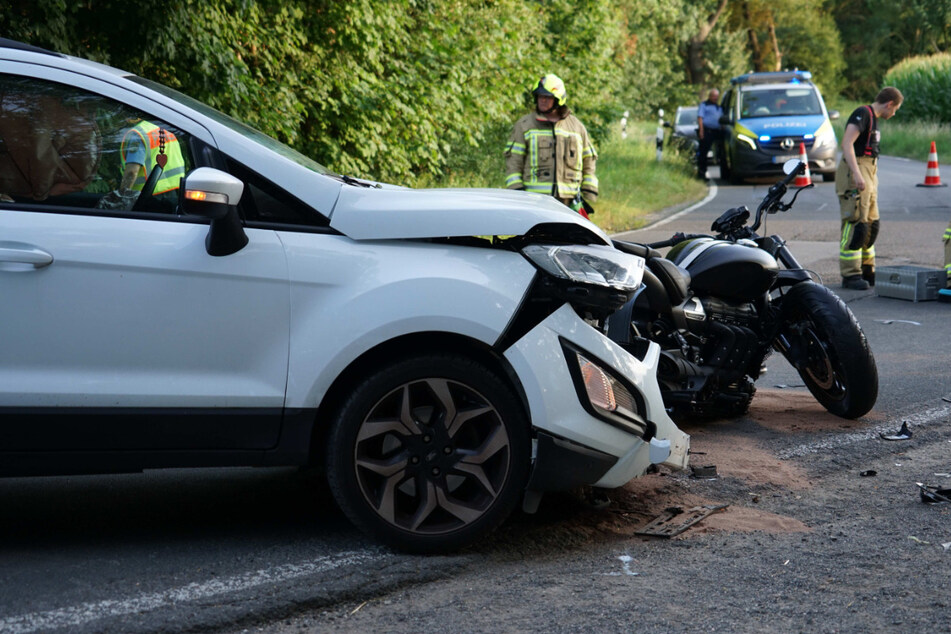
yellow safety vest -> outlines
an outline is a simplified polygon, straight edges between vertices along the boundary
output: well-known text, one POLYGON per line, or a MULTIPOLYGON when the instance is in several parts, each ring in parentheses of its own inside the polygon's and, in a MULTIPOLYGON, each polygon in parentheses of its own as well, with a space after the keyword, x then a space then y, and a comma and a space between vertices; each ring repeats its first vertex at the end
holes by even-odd
POLYGON ((179 142, 172 132, 163 129, 147 121, 141 121, 124 134, 120 149, 123 169, 126 163, 126 144, 132 139, 137 138, 146 147, 146 164, 139 172, 131 189, 139 192, 144 185, 148 175, 156 164, 156 157, 161 153, 166 154, 166 163, 161 176, 152 195, 156 195, 177 189, 186 170, 179 142))

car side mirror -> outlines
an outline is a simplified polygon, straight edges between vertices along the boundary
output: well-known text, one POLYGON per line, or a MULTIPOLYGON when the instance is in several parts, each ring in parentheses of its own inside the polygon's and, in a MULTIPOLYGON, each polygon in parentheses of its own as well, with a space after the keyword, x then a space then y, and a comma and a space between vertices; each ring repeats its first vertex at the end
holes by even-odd
POLYGON ((206 251, 213 256, 223 256, 233 254, 246 246, 249 240, 243 228, 238 212, 238 204, 244 192, 244 182, 227 173, 210 167, 200 167, 188 173, 183 180, 182 210, 187 214, 200 216, 211 220, 209 232, 206 238, 206 251))
POLYGON ((837 110, 831 110, 827 113, 829 114, 829 119, 832 120, 836 120, 840 118, 840 112, 837 110))

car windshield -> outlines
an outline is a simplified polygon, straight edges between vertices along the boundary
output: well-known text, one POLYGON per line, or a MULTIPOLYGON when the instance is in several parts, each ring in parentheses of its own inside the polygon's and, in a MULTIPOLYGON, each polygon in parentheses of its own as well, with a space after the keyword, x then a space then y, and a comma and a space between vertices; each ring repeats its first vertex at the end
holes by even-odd
POLYGON ((317 162, 271 137, 199 101, 166 86, 138 76, 129 76, 128 79, 148 88, 180 103, 223 125, 254 142, 267 148, 282 156, 291 160, 300 165, 320 174, 333 174, 330 170, 317 162))
POLYGON ((740 104, 740 117, 745 118, 786 116, 821 115, 822 111, 817 93, 812 87, 792 87, 752 89, 739 92, 740 104))
POLYGON ((695 124, 697 121, 697 108, 693 107, 680 109, 677 118, 676 125, 684 125, 695 124))

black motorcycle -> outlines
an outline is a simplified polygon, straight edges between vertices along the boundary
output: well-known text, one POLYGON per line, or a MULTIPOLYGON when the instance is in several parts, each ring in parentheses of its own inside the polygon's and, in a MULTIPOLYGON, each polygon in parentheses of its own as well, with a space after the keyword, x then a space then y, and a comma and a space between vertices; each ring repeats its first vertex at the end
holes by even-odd
POLYGON ((776 349, 795 367, 813 396, 831 413, 846 418, 858 418, 872 409, 878 394, 878 371, 867 340, 853 313, 833 292, 813 280, 811 274, 802 268, 780 236, 760 237, 756 232, 764 215, 789 210, 805 187, 797 189, 789 203, 782 200, 792 180, 805 170, 805 165, 794 158, 784 166, 787 176, 770 188, 749 227, 750 211, 744 206, 728 210, 711 225, 715 236, 676 234, 669 240, 645 245, 615 240, 616 248, 646 258, 644 284, 635 296, 608 320, 608 336, 633 352, 643 349, 644 339, 658 343, 662 349, 658 377, 666 407, 674 414, 729 418, 747 412, 766 358, 776 349), (658 249, 672 247, 665 257, 658 249))

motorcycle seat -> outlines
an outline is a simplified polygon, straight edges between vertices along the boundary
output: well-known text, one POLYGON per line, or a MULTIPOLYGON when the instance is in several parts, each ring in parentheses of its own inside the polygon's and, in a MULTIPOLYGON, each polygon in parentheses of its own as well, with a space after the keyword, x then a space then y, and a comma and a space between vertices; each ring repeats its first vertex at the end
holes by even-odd
POLYGON ((647 263, 648 268, 661 282, 668 296, 672 306, 680 305, 689 295, 689 291, 691 279, 690 273, 684 268, 669 260, 662 258, 648 258, 647 263))

